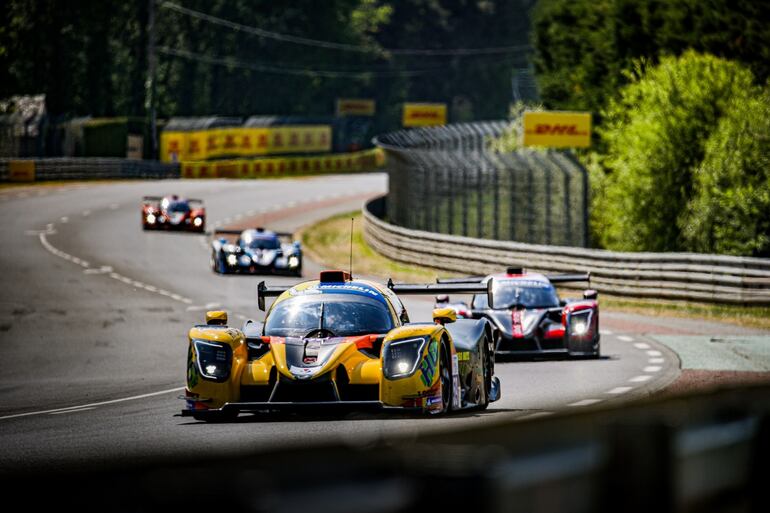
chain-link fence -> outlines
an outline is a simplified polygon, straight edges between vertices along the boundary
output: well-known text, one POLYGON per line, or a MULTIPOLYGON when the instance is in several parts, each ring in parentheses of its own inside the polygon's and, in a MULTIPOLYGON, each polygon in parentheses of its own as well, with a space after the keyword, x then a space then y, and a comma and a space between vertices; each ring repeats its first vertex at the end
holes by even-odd
POLYGON ((375 142, 386 151, 390 185, 387 206, 387 217, 390 222, 403 227, 455 235, 541 244, 583 247, 588 247, 588 211, 589 189, 587 172, 569 152, 521 150, 511 152, 491 151, 489 143, 510 131, 508 122, 480 122, 400 131, 378 137, 375 142))

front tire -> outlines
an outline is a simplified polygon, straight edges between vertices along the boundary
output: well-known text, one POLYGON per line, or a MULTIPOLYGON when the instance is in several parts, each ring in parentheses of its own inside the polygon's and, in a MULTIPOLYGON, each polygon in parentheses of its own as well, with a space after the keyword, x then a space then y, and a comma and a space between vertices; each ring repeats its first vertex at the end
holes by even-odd
POLYGON ((479 410, 484 410, 488 408, 490 401, 492 382, 492 368, 490 362, 490 358, 487 339, 486 341, 486 337, 483 341, 483 347, 481 351, 481 361, 484 391, 483 392, 483 397, 478 407, 479 410))
POLYGON ((447 413, 451 407, 453 396, 452 369, 450 361, 450 356, 445 344, 443 342, 440 346, 439 371, 439 376, 441 388, 442 403, 442 407, 439 413, 442 415, 447 413))

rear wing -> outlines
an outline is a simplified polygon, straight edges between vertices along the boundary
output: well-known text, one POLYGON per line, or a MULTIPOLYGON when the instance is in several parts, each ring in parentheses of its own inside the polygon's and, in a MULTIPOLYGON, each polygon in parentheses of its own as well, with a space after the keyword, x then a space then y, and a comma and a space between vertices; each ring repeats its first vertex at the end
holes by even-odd
POLYGON ((584 281, 590 283, 590 272, 586 272, 588 273, 572 274, 546 275, 550 282, 555 284, 558 283, 581 282, 584 281))
MULTIPOLYGON (((218 234, 229 235, 240 235, 244 230, 249 228, 243 229, 214 229, 214 235, 218 234)), ((294 234, 289 232, 272 232, 278 237, 289 238, 293 240, 294 234)), ((254 229, 260 232, 266 231, 263 227, 254 227, 254 229)))
POLYGON ((144 204, 160 202, 163 198, 159 196, 142 196, 142 201, 144 204))
MULTIPOLYGON (((493 281, 491 278, 486 284, 478 283, 468 283, 448 284, 436 283, 420 284, 394 283, 390 278, 387 283, 387 287, 396 294, 411 295, 461 294, 487 294, 488 301, 492 304, 492 285, 493 281)), ((270 297, 277 297, 295 285, 285 285, 267 286, 263 280, 257 286, 257 300, 259 309, 265 311, 265 298, 270 297)))
POLYGON ((201 199, 188 198, 187 200, 188 204, 192 204, 193 203, 203 206, 203 200, 201 199))
MULTIPOLYGON (((550 275, 544 275, 551 283, 564 283, 585 281, 590 283, 590 272, 585 273, 566 274, 550 275)), ((436 279, 438 284, 454 284, 477 283, 483 281, 487 276, 468 276, 470 277, 450 278, 436 279)))
POLYGON ((243 230, 218 229, 215 229, 213 232, 214 235, 220 234, 225 235, 239 235, 241 234, 243 230))
POLYGON ((450 278, 445 278, 437 279, 435 283, 442 284, 454 284, 475 283, 479 283, 483 281, 487 276, 468 276, 470 277, 450 278))

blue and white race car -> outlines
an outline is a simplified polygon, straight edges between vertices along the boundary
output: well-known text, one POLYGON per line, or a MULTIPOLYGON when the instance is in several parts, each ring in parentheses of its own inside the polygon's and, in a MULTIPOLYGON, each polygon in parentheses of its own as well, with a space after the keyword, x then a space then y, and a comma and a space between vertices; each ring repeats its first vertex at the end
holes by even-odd
POLYGON ((212 243, 211 266, 214 272, 223 274, 232 273, 264 274, 273 273, 283 273, 298 276, 302 276, 302 253, 300 241, 288 242, 282 242, 281 239, 292 239, 292 234, 275 232, 258 227, 242 230, 215 230, 212 243), (237 240, 231 240, 237 234, 237 240))

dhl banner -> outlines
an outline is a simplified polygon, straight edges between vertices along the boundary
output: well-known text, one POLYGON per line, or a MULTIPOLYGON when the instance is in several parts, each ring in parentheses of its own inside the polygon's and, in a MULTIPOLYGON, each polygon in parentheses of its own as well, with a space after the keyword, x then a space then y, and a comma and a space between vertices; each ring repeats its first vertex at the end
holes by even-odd
POLYGON ((218 158, 247 157, 295 153, 315 153, 332 151, 332 128, 327 125, 301 125, 299 126, 285 126, 252 128, 246 127, 228 127, 205 130, 184 132, 164 131, 161 135, 161 161, 166 162, 196 161, 218 158))
POLYGON ((591 140, 591 114, 587 112, 525 112, 523 116, 523 146, 543 146, 555 148, 574 147, 589 147, 591 140))
POLYGON ((380 148, 353 153, 300 157, 282 157, 250 159, 237 159, 213 161, 189 161, 181 163, 181 178, 237 178, 241 179, 308 175, 317 174, 355 172, 373 170, 384 165, 384 154, 380 148))
POLYGON ((13 182, 31 182, 35 181, 35 160, 12 160, 9 162, 8 173, 8 181, 13 182))
POLYGON ((336 104, 336 114, 338 117, 345 116, 373 116, 375 113, 375 101, 370 99, 352 99, 338 98, 336 104))
POLYGON ((403 108, 402 125, 405 127, 413 127, 430 126, 445 125, 447 117, 447 109, 446 104, 440 103, 405 103, 403 108))

